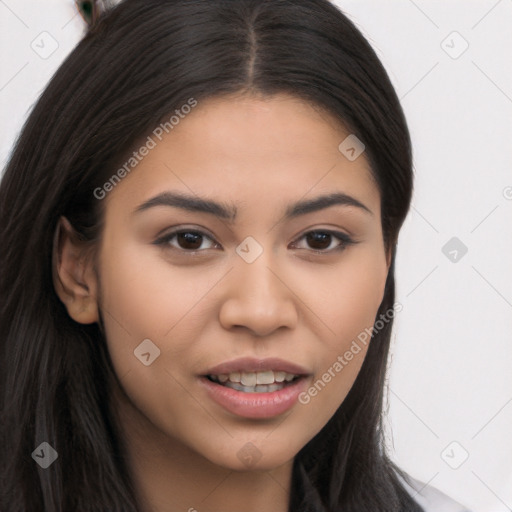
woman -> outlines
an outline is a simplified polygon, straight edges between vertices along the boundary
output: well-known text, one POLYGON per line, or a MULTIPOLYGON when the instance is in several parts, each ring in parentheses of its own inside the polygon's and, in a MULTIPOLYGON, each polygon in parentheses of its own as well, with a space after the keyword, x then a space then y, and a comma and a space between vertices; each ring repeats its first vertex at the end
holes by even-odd
POLYGON ((381 419, 386 365, 394 313, 394 266, 397 236, 409 208, 412 190, 411 146, 404 116, 388 76, 368 43, 342 13, 326 0, 283 1, 127 0, 97 20, 55 75, 25 125, 0 186, 2 408, 5 453, 0 504, 5 511, 251 511, 379 511, 462 510, 456 503, 408 478, 389 462, 383 447, 381 419))

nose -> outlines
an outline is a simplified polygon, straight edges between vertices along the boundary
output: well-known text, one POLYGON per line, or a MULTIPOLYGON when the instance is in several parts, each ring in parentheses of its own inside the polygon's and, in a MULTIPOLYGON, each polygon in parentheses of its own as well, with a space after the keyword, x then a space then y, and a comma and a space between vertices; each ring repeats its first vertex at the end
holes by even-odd
POLYGON ((236 263, 233 271, 228 274, 225 293, 219 314, 219 321, 224 328, 230 330, 236 327, 249 329, 256 336, 267 336, 279 328, 287 328, 292 329, 296 327, 298 318, 297 304, 290 285, 285 277, 277 270, 271 268, 270 257, 266 257, 267 250, 255 261, 248 264, 240 258, 236 263))

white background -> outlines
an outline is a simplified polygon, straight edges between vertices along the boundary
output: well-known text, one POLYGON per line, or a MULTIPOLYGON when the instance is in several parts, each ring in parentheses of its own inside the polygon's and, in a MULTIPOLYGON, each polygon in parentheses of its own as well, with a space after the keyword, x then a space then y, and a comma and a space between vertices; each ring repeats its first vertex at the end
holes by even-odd
MULTIPOLYGON (((336 1, 371 42, 386 67, 402 101, 412 135, 415 159, 415 193, 411 211, 400 236, 397 264, 397 297, 404 309, 397 315, 390 375, 388 431, 392 456, 410 475, 439 488, 476 512, 504 512, 512 509, 512 203, 512 0, 437 0, 340 0, 336 1), (469 249, 466 254, 453 247, 442 253, 442 248, 454 236, 469 249)), ((0 167, 4 167, 14 141, 30 109, 55 70, 83 35, 84 25, 71 0, 0 0, 1 67, 0 72, 0 167), (44 55, 57 44, 58 48, 50 55, 44 55)))

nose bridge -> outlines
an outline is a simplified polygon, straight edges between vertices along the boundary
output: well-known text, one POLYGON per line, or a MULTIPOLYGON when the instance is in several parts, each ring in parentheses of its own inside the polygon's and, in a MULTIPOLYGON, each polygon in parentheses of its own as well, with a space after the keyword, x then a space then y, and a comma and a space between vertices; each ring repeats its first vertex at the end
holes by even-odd
POLYGON ((235 265, 234 273, 239 284, 239 287, 245 286, 247 290, 243 290, 242 295, 248 294, 249 296, 259 294, 260 296, 267 294, 270 296, 278 291, 273 289, 276 284, 274 281, 276 279, 270 268, 275 268, 277 264, 276 252, 271 245, 272 236, 268 236, 259 235, 258 240, 252 236, 247 236, 238 246, 235 251, 237 256, 234 261, 235 265))
POLYGON ((235 267, 230 274, 230 283, 229 290, 221 309, 221 322, 225 327, 244 326, 261 335, 267 334, 282 326, 293 327, 297 319, 297 313, 292 292, 284 285, 285 279, 279 277, 279 273, 275 255, 271 248, 256 247, 254 239, 242 242, 237 249, 237 256, 235 260, 235 267))
MULTIPOLYGON (((275 258, 272 252, 271 248, 265 248, 261 253, 254 261, 246 260, 242 257, 236 262, 235 277, 237 279, 236 294, 239 299, 249 303, 263 311, 266 307, 270 308, 272 304, 284 298, 283 290, 280 289, 283 285, 277 278, 275 274, 270 268, 276 267, 275 258)), ((248 242, 250 252, 254 250, 248 242)), ((240 250, 244 249, 242 243, 240 250)))

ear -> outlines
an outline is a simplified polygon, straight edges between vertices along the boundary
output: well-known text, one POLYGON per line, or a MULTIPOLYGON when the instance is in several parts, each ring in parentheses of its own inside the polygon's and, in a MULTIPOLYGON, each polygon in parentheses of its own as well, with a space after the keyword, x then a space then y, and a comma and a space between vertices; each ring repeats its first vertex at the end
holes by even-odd
POLYGON ((99 321, 97 294, 98 287, 97 278, 92 259, 90 247, 80 240, 67 218, 60 217, 54 235, 52 259, 53 282, 57 294, 65 306, 71 318, 82 324, 90 324, 99 321))

